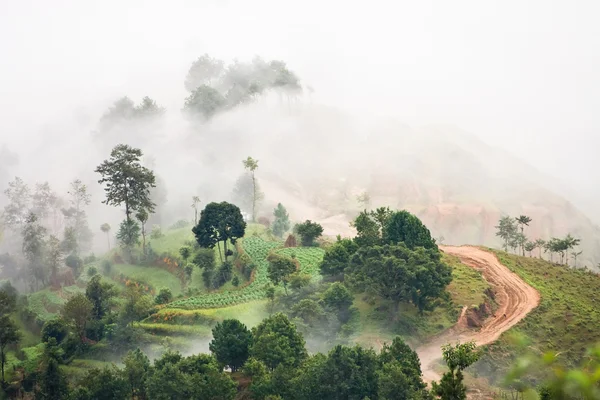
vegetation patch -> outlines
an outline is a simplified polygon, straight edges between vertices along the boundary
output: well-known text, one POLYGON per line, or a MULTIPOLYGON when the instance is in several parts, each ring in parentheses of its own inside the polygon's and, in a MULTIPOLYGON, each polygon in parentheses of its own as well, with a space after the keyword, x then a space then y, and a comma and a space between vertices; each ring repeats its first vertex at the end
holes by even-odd
POLYGON ((302 247, 300 248, 283 248, 275 251, 277 254, 289 257, 294 258, 300 263, 300 272, 311 276, 313 282, 319 282, 322 278, 319 267, 325 253, 323 249, 316 247, 302 247))
POLYGON ((484 357, 477 365, 478 372, 494 379, 503 375, 517 355, 524 353, 520 343, 525 343, 530 351, 536 354, 544 353, 548 351, 560 352, 558 359, 566 368, 578 365, 584 357, 587 348, 600 341, 600 311, 597 304, 600 299, 600 276, 584 270, 573 269, 535 258, 521 257, 490 249, 485 249, 496 254, 501 262, 540 292, 541 298, 539 306, 507 333, 501 336, 499 340, 486 348, 484 357), (524 340, 518 341, 514 340, 515 334, 524 340))

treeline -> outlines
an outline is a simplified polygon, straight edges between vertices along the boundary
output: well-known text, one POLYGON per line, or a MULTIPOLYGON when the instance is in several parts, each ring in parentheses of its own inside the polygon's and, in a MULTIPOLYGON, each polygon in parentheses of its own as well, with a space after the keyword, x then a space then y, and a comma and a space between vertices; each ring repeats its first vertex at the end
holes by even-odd
POLYGON ((504 251, 508 251, 509 247, 516 253, 518 251, 523 257, 527 251, 530 258, 533 252, 537 249, 539 258, 542 258, 542 253, 549 253, 549 262, 554 262, 554 255, 557 253, 560 257, 558 261, 561 264, 569 265, 569 258, 573 258, 573 266, 577 268, 577 259, 583 252, 576 249, 580 243, 580 239, 575 238, 569 234, 562 238, 553 237, 547 240, 538 238, 534 240, 530 239, 525 235, 524 228, 528 226, 533 221, 529 216, 522 215, 515 218, 508 216, 502 217, 496 227, 497 231, 496 236, 502 238, 504 251))

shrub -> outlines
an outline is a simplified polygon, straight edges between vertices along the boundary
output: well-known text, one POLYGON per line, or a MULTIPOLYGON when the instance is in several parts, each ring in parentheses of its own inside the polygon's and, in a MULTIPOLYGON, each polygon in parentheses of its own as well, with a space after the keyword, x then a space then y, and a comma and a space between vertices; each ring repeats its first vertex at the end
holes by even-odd
POLYGON ((76 278, 80 276, 82 267, 83 267, 83 262, 81 258, 74 254, 70 254, 65 260, 65 264, 70 268, 72 269, 73 273, 73 274, 76 278))
POLYGON ((186 266, 185 264, 184 270, 186 277, 187 280, 190 281, 192 277, 193 269, 194 268, 193 264, 187 264, 186 266))
POLYGON ((159 294, 156 296, 155 301, 156 304, 164 304, 169 303, 172 299, 172 292, 167 288, 164 288, 160 289, 159 294))
POLYGON ((221 266, 216 272, 213 277, 213 287, 218 288, 222 286, 232 278, 233 266, 231 262, 224 262, 221 266))
POLYGON ((294 229, 297 234, 300 235, 302 244, 304 246, 312 246, 315 239, 321 236, 323 232, 323 228, 320 224, 307 220, 303 223, 297 224, 294 229))
POLYGON ((92 277, 98 273, 97 268, 93 266, 90 266, 87 270, 87 275, 90 277, 92 277))
POLYGON ((239 286, 239 280, 238 276, 234 276, 232 280, 232 285, 236 287, 239 286))

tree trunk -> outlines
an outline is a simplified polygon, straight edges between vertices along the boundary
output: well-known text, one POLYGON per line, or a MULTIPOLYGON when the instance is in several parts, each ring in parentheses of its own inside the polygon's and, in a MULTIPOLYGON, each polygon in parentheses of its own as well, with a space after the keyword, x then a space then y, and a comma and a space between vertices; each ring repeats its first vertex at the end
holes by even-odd
POLYGON ((143 239, 143 254, 146 255, 146 250, 145 229, 145 223, 142 223, 141 230, 142 235, 143 239))
POLYGON ((227 240, 224 240, 224 252, 225 262, 227 262, 228 255, 227 254, 227 240))
POLYGON ((221 251, 220 245, 220 241, 217 242, 219 255, 221 263, 223 262, 221 251))

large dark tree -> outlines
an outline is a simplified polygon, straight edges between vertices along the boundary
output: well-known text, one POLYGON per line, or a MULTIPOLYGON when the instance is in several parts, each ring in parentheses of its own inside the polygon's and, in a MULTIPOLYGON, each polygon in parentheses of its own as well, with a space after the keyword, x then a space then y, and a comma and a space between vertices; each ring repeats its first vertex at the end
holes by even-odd
POLYGON ((279 365, 283 365, 289 367, 298 367, 307 357, 304 338, 296 329, 295 325, 290 322, 287 316, 281 313, 278 313, 264 320, 257 326, 252 329, 253 337, 253 342, 250 351, 251 356, 265 363, 268 368, 272 370, 279 365))
POLYGON ((341 238, 326 250, 322 261, 320 267, 321 274, 332 276, 341 276, 348 265, 352 256, 358 249, 356 242, 350 239, 341 239, 341 238))
POLYGON ((396 244, 402 242, 410 249, 414 249, 417 247, 423 247, 427 249, 437 249, 435 241, 431 236, 429 229, 415 216, 407 211, 404 210, 395 212, 390 215, 382 217, 385 224, 383 227, 382 237, 385 244, 396 244))
POLYGON ((92 314, 94 318, 99 320, 106 315, 109 310, 110 299, 115 295, 113 285, 102 281, 101 275, 94 275, 88 283, 86 290, 86 297, 91 302, 93 307, 92 314))
POLYGON ((392 301, 395 305, 397 310, 399 303, 403 301, 410 301, 422 312, 432 307, 433 301, 441 295, 446 287, 451 281, 451 268, 442 262, 439 252, 435 249, 418 248, 414 250, 409 249, 403 242, 395 246, 387 245, 360 248, 352 258, 349 269, 351 273, 349 279, 356 288, 370 292, 392 301))
POLYGON ((236 240, 244 236, 246 225, 240 210, 237 206, 226 202, 217 203, 213 202, 208 204, 202 212, 198 223, 192 230, 199 245, 205 248, 213 248, 223 242, 225 257, 225 261, 229 255, 227 247, 228 241, 235 245, 236 240))
POLYGON ((20 339, 21 335, 11 318, 11 314, 15 309, 15 298, 11 294, 4 290, 0 290, 0 362, 2 378, 2 382, 5 383, 5 371, 4 371, 6 360, 6 348, 11 344, 17 343, 20 339))
POLYGON ((310 220, 307 220, 304 222, 296 225, 295 228, 296 233, 301 236, 301 241, 303 246, 311 246, 314 244, 314 240, 321 236, 323 232, 323 227, 319 224, 310 220))
POLYGON ((220 363, 231 368, 233 372, 237 371, 245 362, 248 358, 249 354, 249 349, 252 342, 252 333, 248 330, 246 326, 236 319, 228 319, 216 325, 212 330, 213 338, 209 345, 209 349, 220 363))
POLYGON ((143 209, 150 213, 154 211, 155 204, 151 201, 150 194, 150 189, 155 187, 155 177, 152 171, 141 165, 140 160, 142 156, 142 151, 123 144, 119 144, 111 152, 110 159, 106 160, 95 169, 102 177, 98 182, 105 185, 106 199, 102 202, 107 205, 120 206, 124 204, 127 221, 131 221, 130 217, 132 213, 143 209))
POLYGON ((287 295, 287 284, 289 280, 291 275, 296 271, 296 265, 293 259, 273 253, 270 253, 267 259, 269 261, 268 272, 269 279, 276 285, 282 282, 287 295))

